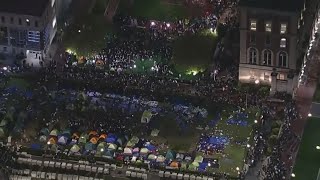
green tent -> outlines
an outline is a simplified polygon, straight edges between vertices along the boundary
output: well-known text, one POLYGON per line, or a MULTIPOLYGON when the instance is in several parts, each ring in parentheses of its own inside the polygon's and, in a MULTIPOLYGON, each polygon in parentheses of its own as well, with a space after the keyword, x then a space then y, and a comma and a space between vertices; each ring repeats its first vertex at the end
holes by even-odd
POLYGON ((102 142, 98 144, 97 148, 97 152, 104 152, 106 150, 107 144, 106 142, 102 142))
POLYGON ((200 155, 196 156, 196 158, 194 160, 194 162, 202 163, 204 158, 200 155))
POLYGON ((75 144, 75 145, 72 146, 70 150, 72 153, 76 153, 80 151, 80 147, 79 146, 75 144))
POLYGON ((5 131, 1 126, 0 128, 0 138, 4 137, 5 135, 5 131))
POLYGON ((53 129, 50 133, 49 135, 52 136, 58 136, 59 132, 57 129, 53 129))
POLYGON ((78 142, 81 143, 86 143, 89 137, 89 135, 85 133, 81 134, 81 135, 78 142))

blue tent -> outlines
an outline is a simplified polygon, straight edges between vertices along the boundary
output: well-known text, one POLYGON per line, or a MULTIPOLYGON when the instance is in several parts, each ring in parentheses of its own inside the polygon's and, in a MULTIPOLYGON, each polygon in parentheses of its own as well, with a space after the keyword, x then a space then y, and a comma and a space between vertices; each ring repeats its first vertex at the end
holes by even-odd
POLYGON ((105 151, 105 156, 112 157, 114 156, 114 150, 109 150, 105 151))
POLYGON ((117 136, 113 134, 109 134, 105 141, 108 143, 115 143, 117 140, 117 136))
POLYGON ((200 163, 198 169, 200 171, 205 171, 208 165, 208 163, 200 163))
POLYGON ((145 147, 150 151, 155 151, 157 149, 154 145, 150 144, 145 147))

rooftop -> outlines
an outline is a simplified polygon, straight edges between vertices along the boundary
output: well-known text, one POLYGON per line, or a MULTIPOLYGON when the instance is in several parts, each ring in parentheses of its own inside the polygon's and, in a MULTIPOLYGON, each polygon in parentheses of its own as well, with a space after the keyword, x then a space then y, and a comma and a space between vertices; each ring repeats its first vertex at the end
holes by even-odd
POLYGON ((0 0, 0 12, 12 13, 15 14, 26 15, 37 16, 41 16, 45 10, 46 7, 50 0, 0 0))
POLYGON ((270 9, 282 11, 293 12, 298 12, 303 8, 304 4, 304 0, 240 0, 240 6, 253 7, 255 8, 270 9))

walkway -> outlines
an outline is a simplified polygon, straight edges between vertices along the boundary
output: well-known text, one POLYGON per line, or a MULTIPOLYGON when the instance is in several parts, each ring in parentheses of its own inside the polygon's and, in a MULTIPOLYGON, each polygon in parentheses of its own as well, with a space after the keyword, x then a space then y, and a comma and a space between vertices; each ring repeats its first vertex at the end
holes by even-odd
POLYGON ((105 11, 104 15, 109 22, 112 22, 112 20, 117 11, 119 3, 120 3, 120 0, 109 0, 107 7, 105 11))

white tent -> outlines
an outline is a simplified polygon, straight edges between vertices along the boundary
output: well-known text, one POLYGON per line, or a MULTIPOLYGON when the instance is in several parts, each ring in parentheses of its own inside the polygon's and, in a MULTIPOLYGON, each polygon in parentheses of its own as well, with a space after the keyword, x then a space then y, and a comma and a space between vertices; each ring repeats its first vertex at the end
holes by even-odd
POLYGON ((108 149, 116 150, 117 149, 117 145, 115 144, 110 144, 108 147, 108 149))
POLYGON ((165 157, 161 155, 159 155, 156 160, 158 162, 164 162, 165 161, 165 157))
POLYGON ((146 148, 141 148, 140 153, 142 154, 146 154, 150 151, 146 148))
POLYGON ((127 155, 131 155, 132 153, 132 149, 127 147, 125 148, 124 149, 124 154, 127 155))
POLYGON ((79 152, 80 148, 79 146, 75 144, 75 146, 74 144, 70 150, 73 154, 74 153, 79 152))
POLYGON ((61 144, 65 145, 67 142, 67 137, 63 136, 61 136, 60 138, 59 136, 58 143, 61 144))

